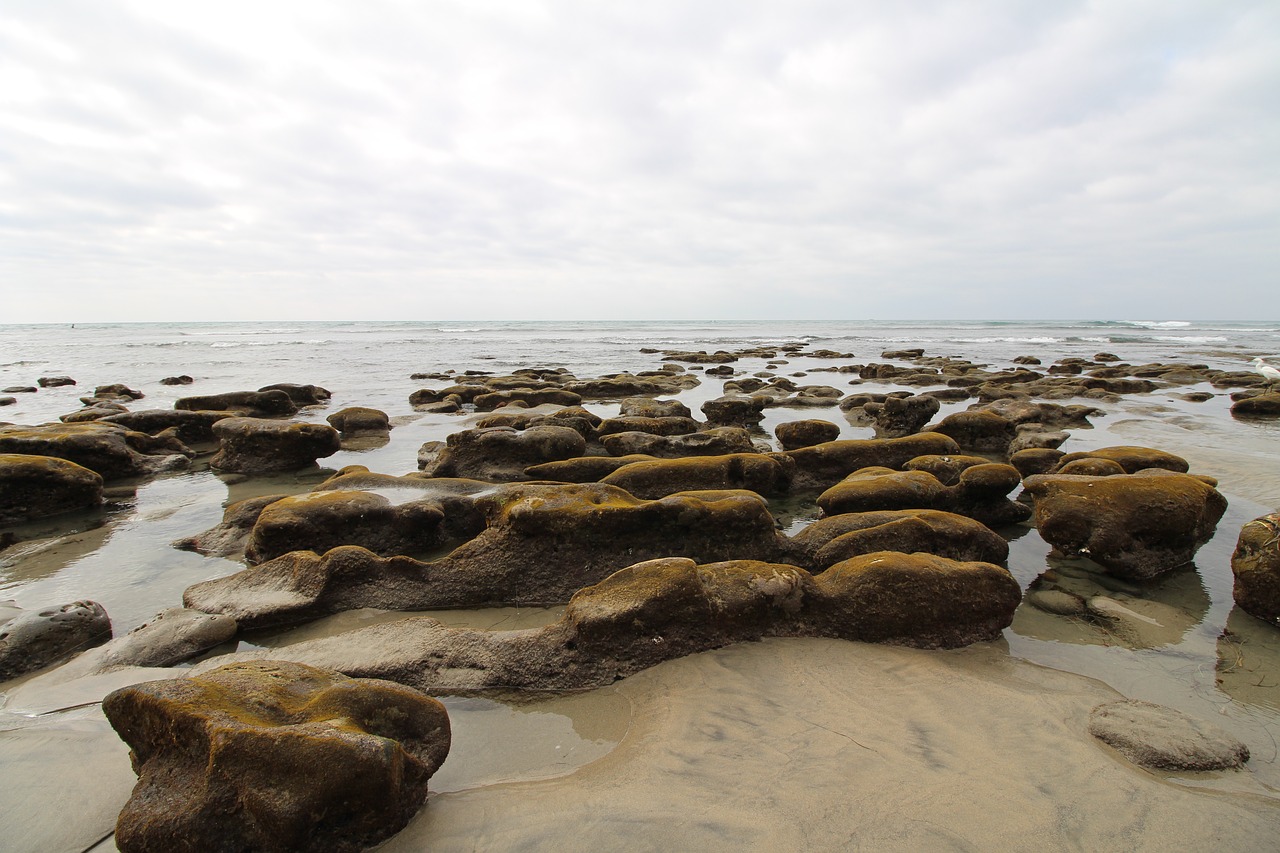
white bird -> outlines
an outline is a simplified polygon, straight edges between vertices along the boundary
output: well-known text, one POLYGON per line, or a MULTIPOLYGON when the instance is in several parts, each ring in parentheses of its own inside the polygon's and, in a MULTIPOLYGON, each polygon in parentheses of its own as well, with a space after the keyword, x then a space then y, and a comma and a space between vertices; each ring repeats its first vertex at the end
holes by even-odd
POLYGON ((1275 383, 1280 382, 1280 369, 1268 363, 1261 357, 1257 357, 1252 360, 1253 370, 1266 380, 1268 389, 1270 389, 1275 383))

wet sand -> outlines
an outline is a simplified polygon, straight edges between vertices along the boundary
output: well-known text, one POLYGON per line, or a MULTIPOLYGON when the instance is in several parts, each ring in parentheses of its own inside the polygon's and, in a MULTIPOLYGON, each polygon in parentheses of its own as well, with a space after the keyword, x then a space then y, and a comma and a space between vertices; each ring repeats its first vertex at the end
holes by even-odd
MULTIPOLYGON (((1024 603, 1003 641, 951 652, 933 652, 815 639, 767 640, 669 661, 601 691, 517 702, 450 698, 455 747, 432 783, 432 799, 408 828, 378 849, 393 851, 559 849, 852 850, 1259 850, 1273 843, 1280 826, 1280 642, 1278 632, 1231 607, 1229 556, 1242 523, 1280 504, 1280 469, 1273 424, 1234 422, 1213 409, 1156 394, 1126 399, 1091 430, 1074 430, 1068 451, 1121 443, 1147 444, 1187 456, 1195 472, 1216 475, 1232 506, 1192 568, 1135 591, 1111 590, 1158 624, 1137 645, 1083 620, 1046 615, 1024 603), (1214 722, 1248 743, 1254 756, 1242 771, 1178 776, 1141 771, 1086 733, 1089 709, 1119 696, 1156 701, 1214 722)), ((8 683, 0 720, 0 802, 6 850, 114 850, 108 834, 134 780, 125 749, 92 703, 118 684, 175 674, 173 670, 137 670, 61 684, 53 672, 8 683)), ((72 599, 75 578, 129 549, 131 532, 120 526, 48 546, 24 570, 57 578, 39 590, 72 599)), ((142 487, 135 506, 173 539, 213 525, 221 502, 179 498, 181 477, 142 487)), ((1107 585, 1079 561, 1060 561, 1030 529, 1013 540, 1009 567, 1025 589, 1049 570, 1066 583, 1107 585)), ((459 420, 422 418, 386 447, 337 459, 397 474, 413 469, 404 449, 461 427, 459 420)), ((160 585, 160 607, 176 603, 170 590, 238 567, 173 551, 177 573, 160 585)), ((359 611, 282 634, 247 639, 266 647, 399 616, 359 611)), ((453 624, 507 628, 556 618, 554 611, 453 611, 453 624)), ((770 410, 771 419, 840 418, 834 412, 770 410)), ((152 594, 119 597, 145 617, 158 608, 152 594)), ((130 586, 146 585, 147 556, 130 586)))

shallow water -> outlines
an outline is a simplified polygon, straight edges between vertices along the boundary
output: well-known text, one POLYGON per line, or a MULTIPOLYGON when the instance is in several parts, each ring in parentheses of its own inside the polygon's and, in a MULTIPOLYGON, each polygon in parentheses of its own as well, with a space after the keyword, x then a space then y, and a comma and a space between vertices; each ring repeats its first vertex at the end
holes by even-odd
MULTIPOLYGON (((958 653, 917 652, 826 641, 772 640, 667 663, 601 691, 521 700, 447 698, 456 736, 450 758, 433 779, 431 804, 387 850, 597 848, 625 838, 641 850, 700 844, 713 848, 1033 849, 1036 837, 1052 846, 1155 848, 1209 831, 1176 819, 1158 827, 1150 776, 1111 759, 1084 734, 1079 715, 1116 693, 1162 703, 1220 724, 1248 743, 1254 754, 1247 771, 1193 779, 1160 778, 1157 787, 1229 792, 1219 811, 1246 826, 1276 829, 1280 766, 1273 734, 1280 719, 1280 632, 1232 608, 1229 558, 1241 525, 1280 504, 1280 422, 1233 420, 1224 391, 1195 386, 1217 395, 1205 404, 1184 401, 1185 387, 1128 397, 1063 446, 1070 451, 1136 442, 1182 454, 1197 472, 1217 476, 1231 508, 1192 566, 1149 585, 1115 584, 1084 561, 1055 558, 1033 529, 1012 528, 1009 568, 1026 590, 1044 577, 1079 594, 1104 594, 1132 607, 1144 629, 1136 640, 1078 618, 1049 615, 1024 602, 1003 641, 958 653), (1090 789, 1105 779, 1143 806, 1131 825, 1095 811, 1131 808, 1090 789), (984 823, 983 799, 1028 814, 999 830, 984 823), (947 718, 972 706, 987 729, 977 733, 947 718), (1042 779, 1035 764, 1063 762, 1062 780, 1042 779), (884 790, 883 802, 849 791, 861 781, 884 790), (910 791, 905 771, 915 768, 920 790, 910 791), (991 691, 1007 702, 999 717, 991 691)), ((389 475, 414 471, 418 446, 471 425, 479 416, 412 413, 408 393, 445 382, 409 380, 411 371, 568 365, 577 376, 660 367, 660 355, 638 353, 641 346, 710 350, 793 340, 855 354, 834 360, 789 356, 772 370, 782 376, 852 362, 880 361, 884 347, 924 345, 930 355, 960 355, 1000 367, 1024 352, 1054 358, 1110 350, 1130 362, 1178 359, 1234 369, 1280 342, 1274 323, 1216 327, 1129 325, 847 326, 793 323, 774 328, 758 324, 560 324, 356 324, 112 327, 66 330, 0 326, 0 385, 33 384, 37 376, 68 372, 82 384, 23 396, 0 417, 30 424, 72 411, 95 383, 122 382, 149 394, 131 408, 169 407, 178 396, 250 389, 278 381, 314 382, 335 392, 330 404, 302 411, 296 419, 314 421, 351 404, 387 410, 396 424, 389 441, 350 446, 322 462, 327 471, 356 463, 389 475), (157 379, 177 372, 198 375, 192 386, 160 387, 157 379)), ((122 491, 101 511, 14 528, 20 543, 0 552, 0 596, 31 608, 91 597, 106 606, 118 635, 179 601, 187 585, 239 570, 239 563, 177 550, 170 543, 216 525, 225 504, 256 494, 308 492, 325 471, 266 478, 223 477, 194 470, 165 474, 122 491)), ((125 750, 92 704, 114 686, 171 672, 142 669, 67 685, 32 676, 6 684, 0 722, 0 829, 22 850, 83 850, 105 835, 132 782, 125 750), (63 816, 69 802, 85 802, 73 821, 63 816)), ((216 651, 281 645, 406 615, 356 610, 289 631, 245 637, 216 651)), ((488 629, 527 627, 555 620, 557 608, 432 612, 448 624, 488 629)), ((759 440, 769 441, 778 422, 815 417, 838 423, 846 439, 872 436, 833 408, 769 409, 759 440)), ((792 534, 817 517, 810 500, 794 496, 771 505, 783 529, 792 534)), ((693 409, 721 392, 722 380, 709 378, 678 397, 693 409)), ((849 374, 810 372, 798 382, 848 387, 849 374)), ((764 359, 734 363, 746 375, 766 369, 764 359)), ((601 417, 616 414, 617 404, 586 404, 601 417)), ((1187 815, 1212 810, 1188 793, 1187 815)), ((1250 849, 1230 832, 1221 849, 1250 849)), ((848 390, 894 390, 891 384, 867 383, 848 390)), ((940 416, 968 406, 945 403, 940 416)))

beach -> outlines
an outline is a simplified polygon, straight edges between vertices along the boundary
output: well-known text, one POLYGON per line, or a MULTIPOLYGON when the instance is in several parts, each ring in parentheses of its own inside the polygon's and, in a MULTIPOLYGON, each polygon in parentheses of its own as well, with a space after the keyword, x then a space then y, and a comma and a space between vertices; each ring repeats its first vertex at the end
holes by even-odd
MULTIPOLYGON (((1280 641, 1276 630, 1233 607, 1230 556, 1243 524, 1280 506, 1280 422, 1232 418, 1228 390, 1198 382, 1098 402, 1092 429, 1072 429, 1063 451, 1139 444, 1183 456, 1194 473, 1215 477, 1229 508, 1193 563, 1136 589, 1124 588, 1156 625, 1137 642, 1086 620, 1052 615, 1023 603, 1000 639, 944 652, 816 638, 770 638, 667 661, 602 689, 554 696, 446 697, 455 743, 417 817, 380 850, 644 849, 1002 849, 1257 850, 1280 829, 1280 641), (1215 723, 1247 744, 1252 757, 1243 769, 1206 773, 1155 772, 1137 768, 1087 734, 1090 709, 1121 697, 1151 701, 1215 723)), ((1280 347, 1276 325, 1143 322, 1124 324, 644 324, 186 324, 134 326, 0 328, 0 383, 17 386, 54 373, 74 376, 79 384, 20 396, 0 417, 24 425, 56 420, 96 385, 119 381, 148 394, 134 408, 169 408, 180 396, 253 389, 275 382, 315 383, 334 393, 327 405, 302 411, 292 420, 318 422, 345 406, 373 406, 391 416, 390 440, 346 447, 320 463, 330 472, 351 464, 397 476, 417 470, 419 447, 475 425, 479 413, 416 413, 408 394, 443 382, 410 378, 420 372, 564 368, 581 377, 660 368, 664 350, 714 350, 792 344, 837 354, 821 358, 787 355, 773 372, 854 392, 905 390, 830 370, 846 364, 886 361, 883 351, 911 347, 1008 369, 1019 355, 1057 360, 1108 351, 1127 364, 1173 361, 1235 371, 1280 347), (192 374, 190 387, 160 386, 161 377, 192 374)), ((181 601, 186 587, 240 570, 236 561, 174 549, 170 543, 216 526, 226 504, 258 494, 305 494, 328 475, 321 470, 253 477, 222 475, 197 466, 116 486, 104 508, 84 516, 51 518, 11 527, 17 541, 0 552, 0 597, 32 609, 88 598, 105 605, 117 636, 181 601)), ((181 666, 59 680, 56 669, 0 684, 0 822, 13 850, 110 850, 113 821, 134 783, 127 752, 95 704, 114 686, 183 673, 181 666)), ((1011 531, 1008 568, 1024 591, 1049 572, 1082 589, 1104 589, 1084 560, 1058 557, 1031 527, 1011 531)), ((216 654, 279 648, 405 614, 352 610, 295 628, 239 637, 216 654)), ((558 607, 433 611, 446 624, 490 630, 532 627, 558 619, 558 607)), ((807 418, 829 419, 846 439, 875 435, 834 408, 802 409, 765 408, 761 439, 771 440, 777 424, 807 418)), ((780 527, 793 534, 818 517, 811 503, 774 501, 780 527)), ((701 384, 674 396, 695 412, 733 377, 697 374, 701 384)), ((730 365, 739 378, 767 369, 768 358, 744 358, 730 365)), ((616 401, 584 404, 602 418, 617 414, 616 401)), ((971 401, 944 402, 937 418, 965 409, 971 401)))

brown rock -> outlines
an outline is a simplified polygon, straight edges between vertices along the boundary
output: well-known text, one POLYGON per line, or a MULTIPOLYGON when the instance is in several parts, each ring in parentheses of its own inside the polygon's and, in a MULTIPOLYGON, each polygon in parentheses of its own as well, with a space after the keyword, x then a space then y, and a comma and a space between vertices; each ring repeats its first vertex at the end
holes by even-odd
POLYGON ((218 420, 212 427, 220 442, 219 451, 210 461, 211 467, 224 471, 249 474, 296 470, 314 464, 317 459, 331 456, 341 448, 338 432, 328 425, 279 421, 240 417, 218 420))
POLYGON ((1243 526, 1231 562, 1234 579, 1234 598, 1237 605, 1246 612, 1274 626, 1280 626, 1280 512, 1259 517, 1243 526))
POLYGON ((5 453, 0 455, 0 524, 10 524, 79 509, 92 508, 101 505, 103 496, 103 478, 95 472, 67 460, 53 457, 5 453))

